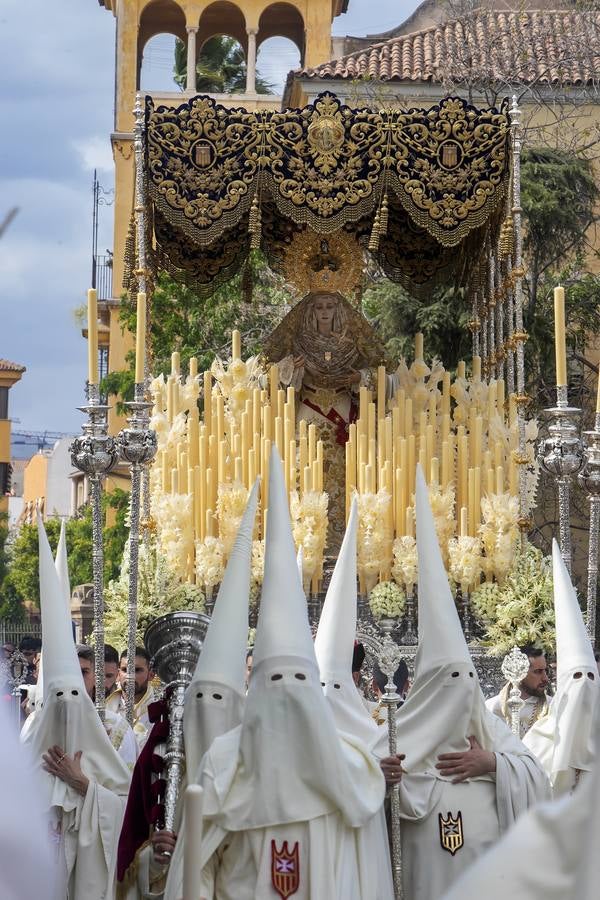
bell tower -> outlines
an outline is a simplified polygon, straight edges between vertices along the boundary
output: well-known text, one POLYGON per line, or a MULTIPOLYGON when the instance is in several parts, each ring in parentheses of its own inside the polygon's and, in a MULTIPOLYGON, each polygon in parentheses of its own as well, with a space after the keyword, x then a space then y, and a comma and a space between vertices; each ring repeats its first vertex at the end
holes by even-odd
POLYGON ((230 35, 242 45, 246 56, 246 90, 240 94, 213 95, 218 102, 231 107, 242 106, 250 110, 280 108, 281 97, 256 92, 256 56, 262 42, 273 37, 289 38, 298 48, 302 65, 315 66, 331 58, 331 25, 334 18, 346 11, 350 0, 287 0, 280 2, 268 0, 124 0, 97 0, 116 20, 115 120, 111 140, 115 165, 114 244, 112 297, 98 303, 104 327, 108 327, 109 347, 108 368, 111 372, 125 367, 125 355, 131 344, 129 335, 122 336, 119 320, 119 297, 123 294, 124 251, 133 202, 134 180, 133 139, 133 110, 136 92, 140 87, 140 77, 145 45, 157 34, 168 33, 178 37, 187 48, 187 78, 185 91, 178 91, 174 83, 172 92, 149 92, 162 103, 175 105, 195 93, 197 57, 205 42, 215 35, 230 35))

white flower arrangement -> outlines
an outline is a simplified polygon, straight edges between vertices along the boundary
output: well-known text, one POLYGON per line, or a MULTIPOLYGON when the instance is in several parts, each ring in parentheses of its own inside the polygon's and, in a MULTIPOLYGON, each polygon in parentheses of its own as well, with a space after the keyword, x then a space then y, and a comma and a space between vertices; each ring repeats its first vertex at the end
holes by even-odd
POLYGON ((431 484, 428 489, 429 499, 434 521, 437 536, 445 566, 449 565, 448 546, 450 541, 454 535, 455 527, 455 493, 453 487, 450 485, 444 489, 437 485, 431 484))
POLYGON ((358 495, 358 553, 357 564, 361 585, 367 592, 371 592, 378 580, 382 570, 391 568, 392 542, 388 521, 388 513, 391 500, 389 493, 382 489, 375 493, 369 492, 358 495))
POLYGON ((449 564, 449 575, 460 586, 463 591, 467 591, 479 583, 482 570, 481 543, 479 538, 468 536, 461 536, 451 539, 448 546, 449 564))
POLYGON ((418 560, 416 543, 416 539, 411 536, 401 536, 395 540, 393 545, 394 563, 392 567, 392 575, 395 579, 396 583, 404 587, 407 593, 411 592, 417 581, 418 573, 418 560))
POLYGON ((191 494, 171 494, 160 491, 152 495, 151 500, 152 514, 157 526, 158 542, 160 551, 166 556, 169 565, 180 578, 187 577, 193 552, 192 509, 193 502, 191 494))
POLYGON ((246 507, 249 492, 241 482, 219 483, 216 503, 219 527, 219 535, 222 540, 226 559, 228 558, 237 534, 242 517, 246 507))
POLYGON ((516 550, 519 539, 519 499, 507 493, 485 495, 481 501, 483 523, 480 527, 480 535, 485 554, 483 564, 487 579, 494 577, 497 581, 502 582, 514 564, 516 550))
POLYGON ((501 656, 510 651, 512 646, 530 644, 552 650, 555 644, 555 627, 551 559, 543 557, 541 551, 527 543, 525 550, 517 553, 513 567, 502 585, 495 582, 482 584, 471 596, 471 609, 485 627, 484 640, 491 655, 501 656))
POLYGON ((301 498, 297 492, 292 492, 290 496, 290 508, 292 527, 296 548, 303 547, 303 578, 306 589, 313 579, 322 577, 324 553, 326 544, 327 530, 328 495, 324 492, 308 491, 301 498))
MULTIPOLYGON (((192 610, 203 612, 205 608, 205 600, 203 592, 198 586, 180 581, 169 565, 168 561, 158 547, 156 539, 151 539, 150 544, 141 543, 139 549, 138 576, 138 617, 136 639, 138 643, 142 643, 144 633, 148 625, 157 617, 173 611, 192 610)), ((129 585, 129 544, 126 545, 119 578, 108 583, 105 592, 105 640, 118 648, 126 647, 128 625, 127 608, 129 585)))
POLYGON ((195 561, 197 582, 203 585, 208 593, 212 594, 213 588, 221 582, 225 568, 225 556, 223 542, 218 538, 209 535, 202 541, 196 540, 196 556, 195 561))
POLYGON ((369 606, 373 617, 377 620, 384 618, 400 618, 404 612, 406 600, 406 595, 398 585, 392 581, 384 581, 376 585, 371 591, 369 597, 369 606))
POLYGON ((251 398, 252 390, 260 385, 260 377, 264 372, 259 356, 249 358, 245 361, 238 359, 226 363, 218 357, 212 363, 211 370, 216 383, 214 389, 223 396, 225 403, 225 408, 228 418, 240 426, 242 414, 245 410, 246 401, 251 398))

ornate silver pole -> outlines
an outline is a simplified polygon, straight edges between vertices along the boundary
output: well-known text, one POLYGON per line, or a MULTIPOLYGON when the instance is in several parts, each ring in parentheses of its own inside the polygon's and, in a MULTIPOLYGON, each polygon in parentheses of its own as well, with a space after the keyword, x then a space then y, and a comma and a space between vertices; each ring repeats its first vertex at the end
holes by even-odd
MULTIPOLYGON (((396 690, 394 676, 402 657, 402 651, 387 632, 382 644, 378 661, 379 667, 388 679, 384 693, 380 699, 387 708, 389 755, 394 757, 397 753, 396 730, 396 710, 401 699, 396 690)), ((395 900, 401 900, 402 894, 402 864, 400 818, 399 783, 391 786, 390 795, 390 817, 392 870, 395 900)))
POLYGON ((120 432, 117 439, 121 457, 130 463, 131 483, 131 501, 129 547, 129 584, 127 614, 128 630, 127 653, 126 705, 126 716, 130 724, 133 724, 135 696, 135 656, 137 621, 138 576, 141 477, 143 465, 149 462, 154 458, 157 448, 156 433, 149 428, 149 414, 152 404, 144 400, 145 386, 143 382, 134 385, 134 401, 126 403, 132 413, 128 420, 128 427, 120 432))
POLYGON ((527 675, 530 665, 527 655, 521 652, 515 645, 510 652, 504 658, 501 667, 502 672, 507 681, 511 684, 511 689, 507 703, 511 718, 511 731, 520 738, 520 712, 525 703, 521 696, 520 684, 527 675))
MULTIPOLYGON (((152 404, 145 401, 145 380, 134 384, 134 401, 127 404, 132 413, 128 427, 119 434, 118 440, 121 456, 131 464, 131 507, 129 545, 130 557, 128 607, 127 676, 126 689, 126 711, 128 722, 133 723, 135 688, 135 648, 136 642, 139 540, 141 487, 144 468, 154 458, 157 448, 156 434, 149 428, 149 416, 152 404)), ((138 92, 134 109, 135 119, 134 151, 135 155, 135 200, 137 263, 136 275, 138 282, 138 291, 145 292, 147 284, 146 259, 146 237, 144 171, 144 107, 142 95, 138 92)))
POLYGON ((514 321, 513 314, 512 261, 510 255, 507 260, 506 268, 507 278, 506 313, 506 329, 507 333, 506 342, 506 362, 507 394, 509 396, 515 392, 514 328, 514 321))
POLYGON ((416 618, 415 597, 414 585, 406 595, 405 631, 402 636, 402 642, 406 645, 416 645, 418 642, 418 638, 416 618))
POLYGON ((596 628, 597 593, 599 542, 600 518, 600 412, 596 412, 594 430, 585 432, 586 444, 586 459, 584 468, 578 477, 580 485, 587 491, 590 508, 590 515, 587 580, 587 609, 586 624, 593 646, 595 646, 596 628))
POLYGON ((553 477, 557 485, 559 510, 559 534, 561 554, 569 573, 572 560, 570 522, 570 486, 572 477, 581 470, 585 458, 583 445, 580 436, 580 422, 582 411, 577 408, 568 406, 567 386, 557 386, 557 406, 543 411, 549 422, 548 428, 549 436, 541 440, 538 447, 538 460, 545 471, 553 477))
POLYGON ((94 617, 95 705, 102 722, 104 720, 105 698, 104 652, 103 536, 102 491, 102 482, 106 475, 118 461, 119 453, 115 440, 108 435, 107 416, 109 407, 101 403, 98 384, 89 384, 88 389, 88 404, 78 409, 88 414, 88 421, 82 427, 83 435, 75 439, 70 446, 70 451, 72 464, 89 478, 92 515, 92 556, 94 617))
POLYGON ((521 111, 514 95, 511 110, 513 177, 513 200, 512 213, 514 232, 514 263, 512 271, 514 290, 514 320, 515 328, 511 338, 515 346, 516 366, 516 389, 515 400, 517 407, 518 437, 518 451, 513 455, 519 468, 519 525, 523 542, 531 523, 526 513, 527 479, 526 467, 529 461, 526 450, 525 409, 530 400, 525 390, 524 344, 529 336, 524 329, 523 308, 523 290, 522 283, 524 272, 522 253, 521 184, 520 180, 522 139, 521 126, 521 111))

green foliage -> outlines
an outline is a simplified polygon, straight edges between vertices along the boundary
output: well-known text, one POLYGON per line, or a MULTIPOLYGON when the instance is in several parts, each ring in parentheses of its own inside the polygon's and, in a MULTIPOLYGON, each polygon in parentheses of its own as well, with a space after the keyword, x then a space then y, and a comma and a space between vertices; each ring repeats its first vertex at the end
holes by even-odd
MULTIPOLYGON (((192 610, 204 613, 205 599, 201 588, 193 584, 181 583, 175 574, 169 569, 164 556, 157 547, 156 540, 152 539, 148 545, 142 542, 139 549, 138 576, 138 598, 137 643, 143 643, 144 633, 149 624, 158 617, 173 611, 192 610)), ((105 640, 118 648, 125 647, 127 640, 127 629, 128 625, 127 608, 129 584, 129 554, 126 546, 119 575, 107 584, 105 595, 106 612, 105 619, 105 640)))
POLYGON ((527 283, 530 289, 529 312, 533 314, 539 295, 540 283, 545 272, 551 267, 555 269, 583 251, 586 245, 586 231, 595 218, 594 208, 600 195, 590 161, 563 150, 544 148, 529 148, 523 153, 522 168, 522 201, 525 229, 524 243, 523 247, 529 274, 527 283))
POLYGON ((373 283, 365 292, 363 298, 363 311, 378 332, 390 359, 396 360, 403 356, 411 360, 414 354, 414 335, 421 330, 424 334, 424 343, 427 357, 436 357, 442 360, 447 368, 454 369, 458 361, 470 355, 471 341, 467 326, 470 315, 465 303, 462 291, 441 287, 432 289, 431 297, 426 300, 420 300, 412 296, 402 287, 385 279, 373 283))
MULTIPOLYGON (((21 612, 23 602, 30 601, 39 606, 38 543, 37 525, 23 524, 7 552, 6 572, 0 592, 0 617, 13 618, 21 612)), ((91 506, 87 505, 81 508, 78 516, 67 521, 66 535, 70 582, 72 587, 92 581, 92 523, 91 506)), ((110 507, 116 510, 116 524, 104 529, 104 579, 115 578, 119 571, 128 530, 125 524, 129 497, 127 492, 118 489, 112 494, 103 496, 104 508, 110 507)), ((45 528, 52 551, 56 552, 60 530, 60 519, 53 518, 46 521, 45 528)))
MULTIPOLYGON (((246 63, 244 50, 234 38, 218 35, 205 42, 199 54, 196 69, 196 89, 200 94, 219 93, 225 94, 242 93, 246 90, 246 63)), ((182 91, 187 87, 187 47, 180 39, 176 39, 174 65, 174 80, 182 91)), ((260 94, 269 94, 273 92, 273 86, 260 76, 257 69, 256 76, 256 92, 260 94)))
POLYGON ((555 631, 552 572, 551 558, 543 558, 542 552, 528 543, 523 551, 518 554, 513 568, 502 585, 495 583, 484 583, 471 595, 471 609, 485 629, 483 641, 490 655, 501 656, 509 652, 514 645, 522 646, 529 644, 551 650, 555 647, 555 631))
MULTIPOLYGON (((240 273, 209 296, 200 298, 189 288, 178 283, 164 273, 160 275, 152 300, 150 351, 153 376, 171 373, 171 352, 179 350, 183 369, 187 367, 190 357, 197 356, 200 371, 209 368, 216 355, 230 354, 231 331, 236 328, 241 331, 244 357, 260 353, 265 339, 280 319, 282 308, 289 299, 281 281, 271 273, 260 253, 254 253, 248 263, 252 272, 240 273), (250 273, 252 277, 253 290, 251 302, 245 301, 245 281, 250 273)), ((127 357, 130 368, 125 371, 111 373, 102 383, 102 390, 129 400, 133 390, 133 353, 127 357)), ((120 312, 122 323, 134 334, 136 329, 136 304, 124 296, 120 312)))

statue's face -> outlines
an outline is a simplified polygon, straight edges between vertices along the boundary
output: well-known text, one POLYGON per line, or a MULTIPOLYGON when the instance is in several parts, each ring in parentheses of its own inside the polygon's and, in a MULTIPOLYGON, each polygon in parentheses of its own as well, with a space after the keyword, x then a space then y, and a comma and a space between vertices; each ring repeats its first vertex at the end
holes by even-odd
POLYGON ((315 297, 313 301, 313 307, 319 328, 325 327, 326 328, 332 324, 337 304, 337 299, 331 295, 326 294, 322 294, 315 297))

